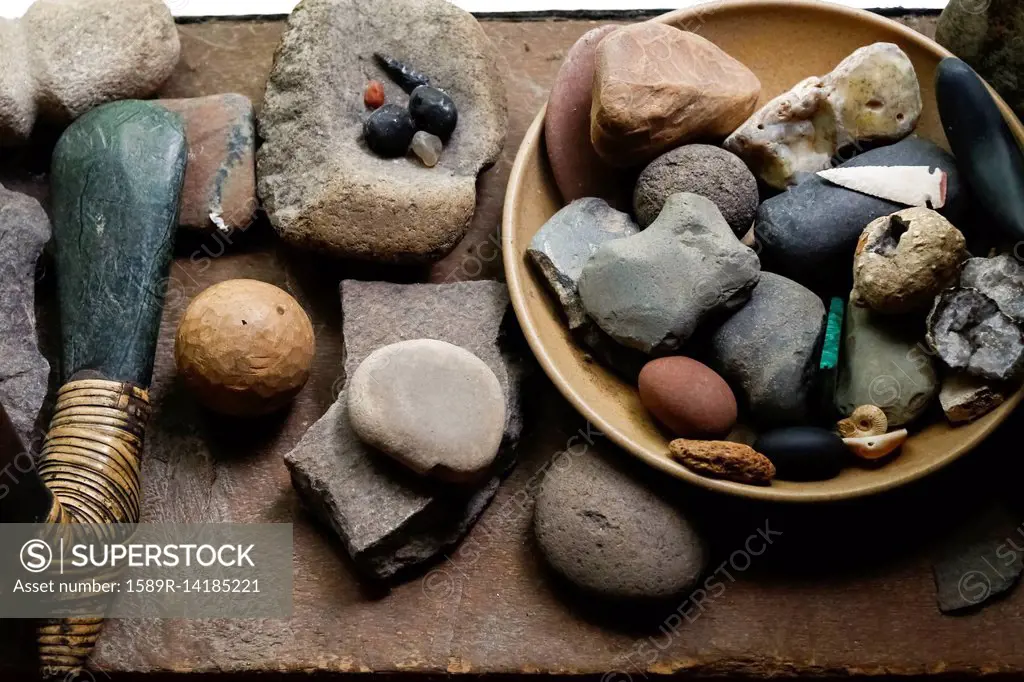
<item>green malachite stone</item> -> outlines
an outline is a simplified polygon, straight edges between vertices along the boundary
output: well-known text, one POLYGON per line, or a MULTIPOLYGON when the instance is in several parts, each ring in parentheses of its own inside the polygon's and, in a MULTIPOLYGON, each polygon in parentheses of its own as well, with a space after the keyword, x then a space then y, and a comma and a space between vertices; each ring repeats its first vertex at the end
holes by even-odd
POLYGON ((181 117, 155 104, 141 101, 122 101, 101 106, 79 118, 64 132, 54 151, 51 178, 54 235, 63 347, 62 383, 84 369, 100 373, 103 377, 148 386, 151 378, 158 331, 177 224, 180 195, 187 158, 187 146, 181 117))
POLYGON ((842 327, 845 306, 843 299, 835 297, 831 299, 828 313, 826 330, 819 369, 826 371, 834 371, 838 364, 840 346, 842 337, 842 327))

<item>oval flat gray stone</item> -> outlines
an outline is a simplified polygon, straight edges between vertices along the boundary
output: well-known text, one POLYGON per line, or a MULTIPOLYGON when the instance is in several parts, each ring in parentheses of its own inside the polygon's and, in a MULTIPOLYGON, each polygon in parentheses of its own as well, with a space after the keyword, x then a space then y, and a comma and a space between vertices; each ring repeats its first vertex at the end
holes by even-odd
POLYGON ((417 473, 455 482, 473 480, 486 472, 496 456, 504 433, 506 409, 503 389, 494 373, 485 362, 469 351, 449 343, 431 339, 417 339, 392 344, 372 352, 353 373, 348 388, 348 413, 352 428, 363 442, 395 458, 417 473))
POLYGON ((707 552, 702 538, 680 511, 648 487, 602 456, 587 452, 577 455, 567 451, 551 463, 537 497, 534 515, 534 531, 540 548, 551 566, 577 587, 613 599, 660 599, 682 594, 694 584, 705 568, 707 552))
POLYGON ((264 142, 258 153, 258 191, 274 227, 285 241, 344 257, 387 262, 427 262, 444 257, 463 238, 475 209, 477 173, 498 159, 508 129, 505 89, 498 67, 498 52, 470 14, 443 0, 305 0, 292 12, 269 79, 259 126, 264 142), (430 76, 432 84, 443 89, 454 99, 459 111, 459 123, 436 167, 427 168, 414 156, 387 160, 371 153, 362 140, 362 128, 367 112, 361 96, 369 79, 382 81, 388 102, 404 106, 409 98, 373 60, 374 52, 387 54, 430 76))

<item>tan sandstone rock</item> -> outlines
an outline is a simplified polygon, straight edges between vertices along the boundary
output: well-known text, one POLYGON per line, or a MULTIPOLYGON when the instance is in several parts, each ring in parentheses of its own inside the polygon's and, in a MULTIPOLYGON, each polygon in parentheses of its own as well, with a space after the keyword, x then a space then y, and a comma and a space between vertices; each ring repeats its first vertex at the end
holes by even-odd
POLYGON ((750 70, 703 37, 659 23, 645 22, 621 28, 605 37, 598 45, 591 117, 591 140, 599 155, 615 167, 626 167, 644 164, 673 147, 694 140, 719 140, 729 134, 753 112, 760 93, 761 83, 750 70))
POLYGON ((760 109, 725 140, 725 147, 744 159, 753 172, 771 186, 781 189, 796 183, 800 172, 812 173, 828 168, 837 151, 847 146, 870 142, 895 142, 907 136, 916 126, 922 107, 919 84, 912 62, 899 47, 890 43, 876 43, 856 50, 827 75, 807 78, 760 109))

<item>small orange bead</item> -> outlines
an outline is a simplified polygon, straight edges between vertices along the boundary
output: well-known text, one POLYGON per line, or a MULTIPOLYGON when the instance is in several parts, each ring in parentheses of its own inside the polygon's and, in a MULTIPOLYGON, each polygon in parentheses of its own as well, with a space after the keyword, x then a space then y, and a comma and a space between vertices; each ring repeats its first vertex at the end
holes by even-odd
POLYGON ((372 109, 377 109, 385 103, 385 95, 383 85, 381 82, 374 80, 369 82, 364 92, 364 103, 367 108, 372 109))

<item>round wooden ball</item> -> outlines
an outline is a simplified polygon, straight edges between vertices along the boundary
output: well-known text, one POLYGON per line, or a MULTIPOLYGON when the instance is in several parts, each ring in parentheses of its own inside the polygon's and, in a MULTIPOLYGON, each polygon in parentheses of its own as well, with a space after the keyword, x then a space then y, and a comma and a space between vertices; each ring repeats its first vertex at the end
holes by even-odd
POLYGON ((183 315, 176 336, 175 355, 178 374, 200 402, 211 410, 233 416, 256 416, 276 411, 290 402, 307 381, 315 349, 313 328, 309 318, 295 299, 280 288, 256 280, 236 279, 214 285, 201 292, 191 303, 183 315))

